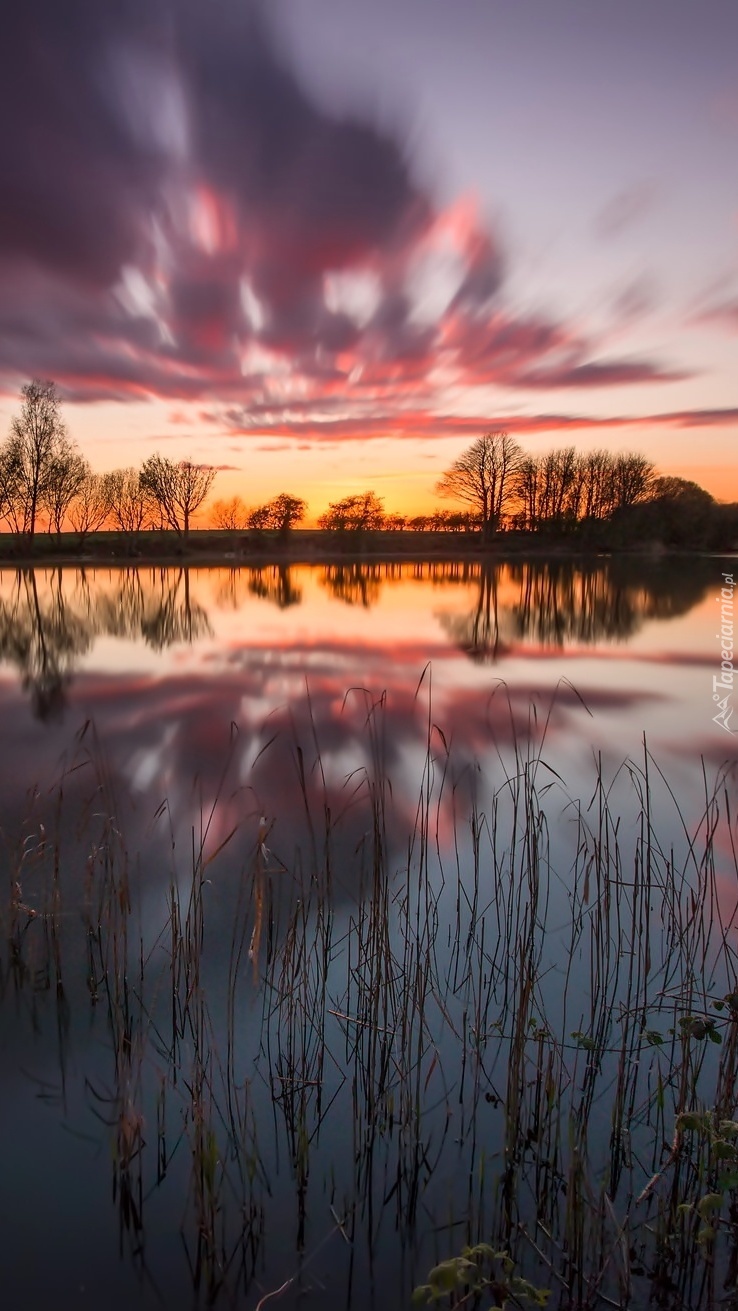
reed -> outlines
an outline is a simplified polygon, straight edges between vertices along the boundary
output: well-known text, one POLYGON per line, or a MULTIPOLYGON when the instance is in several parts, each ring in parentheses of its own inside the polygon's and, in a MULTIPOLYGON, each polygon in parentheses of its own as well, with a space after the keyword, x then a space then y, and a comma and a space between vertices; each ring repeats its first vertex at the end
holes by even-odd
POLYGON ((738 976, 734 905, 724 903, 726 880, 737 880, 733 773, 701 774, 702 801, 697 817, 686 818, 647 747, 608 776, 596 758, 585 795, 572 795, 547 758, 547 722, 533 719, 485 773, 456 756, 452 742, 435 722, 429 670, 415 694, 427 739, 409 811, 386 763, 391 722, 384 699, 354 689, 343 708, 360 723, 363 760, 336 797, 313 721, 269 745, 294 772, 294 823, 270 814, 257 784, 231 786, 234 734, 216 795, 183 832, 165 799, 151 817, 150 840, 170 863, 156 885, 160 922, 151 922, 152 868, 124 839, 126 801, 115 795, 102 748, 90 726, 53 793, 33 793, 17 834, 5 834, 6 893, 2 916, 1 996, 20 1024, 45 1024, 53 1009, 61 1088, 69 1096, 68 1031, 85 1011, 103 1043, 87 1071, 75 1067, 87 1113, 108 1139, 121 1249, 168 1306, 175 1302, 153 1273, 157 1255, 147 1240, 150 1208, 180 1231, 196 1304, 261 1305, 282 1289, 326 1289, 327 1304, 369 1305, 372 1280, 399 1274, 382 1299, 393 1307, 428 1298, 451 1305, 543 1303, 559 1307, 622 1306, 709 1307, 734 1294, 738 1260, 738 976), (70 772, 88 779, 88 802, 69 824, 64 820, 70 772), (243 815, 230 823, 235 797, 243 815))

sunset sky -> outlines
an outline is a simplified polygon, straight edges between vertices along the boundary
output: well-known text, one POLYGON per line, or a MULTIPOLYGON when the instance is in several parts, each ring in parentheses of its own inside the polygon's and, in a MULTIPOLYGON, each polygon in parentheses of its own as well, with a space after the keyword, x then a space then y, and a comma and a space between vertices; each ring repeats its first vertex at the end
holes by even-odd
POLYGON ((5 14, 0 107, 0 438, 6 434, 23 382, 36 375, 58 382, 70 431, 97 470, 138 463, 155 450, 219 466, 213 496, 239 494, 252 505, 284 489, 307 498, 313 518, 333 499, 372 486, 392 511, 430 508, 435 480, 471 439, 504 427, 533 453, 561 444, 641 450, 664 472, 696 479, 720 499, 738 499, 738 8, 733 0, 621 0, 617 5, 585 0, 236 0, 24 0, 5 14))

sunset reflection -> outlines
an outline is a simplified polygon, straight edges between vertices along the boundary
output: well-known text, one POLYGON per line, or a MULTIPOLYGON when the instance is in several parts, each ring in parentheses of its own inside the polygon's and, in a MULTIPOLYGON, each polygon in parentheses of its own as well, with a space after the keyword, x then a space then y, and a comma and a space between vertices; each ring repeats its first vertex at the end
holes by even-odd
MULTIPOLYGON (((252 813, 275 817, 277 845, 302 822, 295 796, 298 745, 310 803, 345 816, 346 843, 355 843, 347 783, 373 767, 368 728, 372 705, 382 707, 384 764, 401 778, 414 776, 426 750, 430 713, 433 755, 445 755, 459 777, 479 760, 493 777, 497 759, 546 734, 546 748, 576 776, 596 744, 614 764, 638 748, 643 732, 669 763, 686 768, 684 745, 720 762, 730 744, 712 735, 706 693, 711 658, 709 605, 713 561, 631 563, 624 559, 589 562, 342 564, 226 570, 164 569, 5 571, 0 575, 0 695, 6 738, 18 767, 7 793, 26 790, 63 755, 87 720, 99 728, 113 772, 134 795, 156 792, 182 820, 191 812, 193 778, 204 806, 217 796, 228 732, 237 732, 230 777, 238 791, 219 807, 218 831, 252 813), (28 732, 29 713, 43 726, 42 735, 28 732)), ((417 797, 397 782, 400 810, 411 815, 417 797)))

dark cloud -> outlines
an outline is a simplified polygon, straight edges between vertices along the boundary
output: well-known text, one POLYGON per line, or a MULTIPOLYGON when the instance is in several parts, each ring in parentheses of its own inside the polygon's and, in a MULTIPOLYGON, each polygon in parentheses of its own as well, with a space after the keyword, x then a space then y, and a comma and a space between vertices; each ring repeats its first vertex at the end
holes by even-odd
MULTIPOLYGON (((738 409, 724 408, 688 410, 645 414, 599 416, 554 412, 523 414, 498 411, 461 416, 434 412, 426 408, 402 408, 399 397, 396 409, 384 397, 378 399, 375 411, 368 415, 347 411, 346 399, 329 398, 322 401, 320 415, 314 415, 312 402, 291 402, 288 409, 258 403, 247 408, 236 406, 204 413, 206 420, 243 436, 269 432, 285 437, 307 436, 321 442, 383 439, 390 431, 395 437, 434 439, 477 436, 490 428, 501 429, 517 435, 560 432, 596 432, 624 428, 704 427, 730 427, 738 423, 738 409)), ((305 443, 297 449, 309 449, 305 443)))
POLYGON ((527 387, 544 388, 585 388, 644 383, 682 381, 693 375, 688 371, 670 370, 652 361, 635 359, 605 362, 597 361, 529 371, 520 378, 520 385, 527 387))
POLYGON ((131 2, 116 6, 113 23, 110 10, 89 0, 70 0, 62 8, 49 0, 33 0, 4 14, 3 41, 6 57, 0 93, 0 239, 3 260, 27 262, 90 287, 108 288, 124 261, 135 258, 142 236, 142 222, 156 201, 163 159, 154 134, 135 140, 110 91, 110 62, 116 46, 120 51, 138 41, 148 28, 144 7, 131 2))
POLYGON ((122 0, 111 6, 88 0, 30 0, 5 19, 6 70, 0 84, 0 113, 6 126, 0 146, 0 376, 14 392, 20 379, 35 375, 55 377, 65 398, 80 401, 140 399, 151 395, 243 407, 268 431, 336 434, 342 422, 380 436, 385 413, 391 432, 431 425, 438 405, 437 365, 466 385, 586 388, 672 380, 686 376, 652 361, 593 361, 591 345, 563 322, 503 307, 506 263, 497 237, 468 204, 442 211, 417 181, 401 137, 353 114, 330 112, 312 102, 283 53, 264 4, 223 0, 214 8, 192 0, 122 0), (418 269, 449 250, 457 263, 457 284, 430 322, 418 310, 418 269), (369 279, 373 289, 365 307, 356 309, 356 287, 332 296, 327 285, 334 279, 369 279), (284 403, 284 376, 295 381, 302 408, 284 403))

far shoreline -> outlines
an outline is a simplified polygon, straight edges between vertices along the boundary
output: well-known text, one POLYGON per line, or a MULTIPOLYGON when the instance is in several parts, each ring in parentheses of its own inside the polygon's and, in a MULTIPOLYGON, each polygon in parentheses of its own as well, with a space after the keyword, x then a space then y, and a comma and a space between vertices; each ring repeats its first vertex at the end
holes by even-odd
POLYGON ((0 570, 59 568, 258 568, 321 565, 352 565, 438 563, 502 563, 520 560, 588 560, 613 557, 641 557, 653 562, 668 558, 734 558, 738 552, 733 544, 723 550, 665 546, 657 542, 641 542, 632 545, 554 540, 531 540, 529 535, 505 533, 488 544, 462 533, 376 531, 358 542, 352 534, 341 540, 321 530, 296 529, 285 542, 253 534, 230 534, 208 530, 194 530, 188 543, 161 533, 146 533, 133 543, 116 534, 99 534, 82 548, 66 542, 50 541, 47 534, 39 535, 33 553, 26 550, 9 534, 0 534, 0 570))

